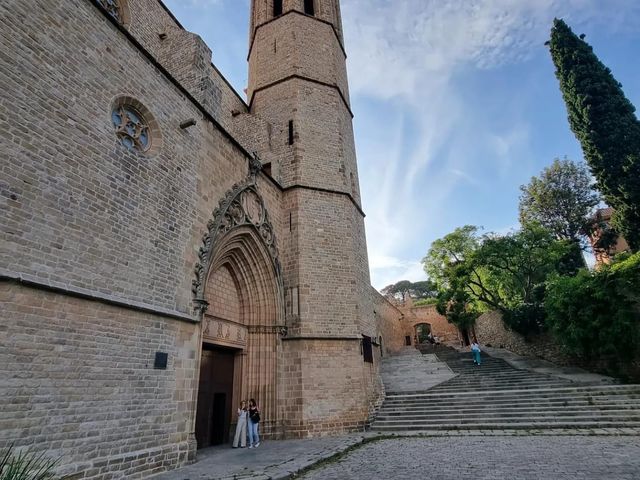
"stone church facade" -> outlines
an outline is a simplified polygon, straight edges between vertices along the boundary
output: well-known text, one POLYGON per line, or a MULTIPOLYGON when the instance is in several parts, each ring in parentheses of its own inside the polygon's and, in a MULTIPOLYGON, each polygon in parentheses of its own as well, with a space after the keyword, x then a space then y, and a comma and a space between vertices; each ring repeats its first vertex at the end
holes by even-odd
POLYGON ((233 409, 243 399, 256 398, 262 410, 261 432, 268 438, 303 437, 363 429, 383 396, 378 367, 385 332, 397 331, 384 323, 400 320, 374 314, 353 135, 339 0, 252 0, 251 5, 247 102, 237 94, 211 62, 211 51, 198 36, 185 30, 159 0, 6 0, 0 6, 2 49, 0 75, 1 212, 0 224, 0 448, 13 443, 61 457, 61 472, 85 479, 141 478, 193 460, 197 448, 226 442, 233 427, 233 409))

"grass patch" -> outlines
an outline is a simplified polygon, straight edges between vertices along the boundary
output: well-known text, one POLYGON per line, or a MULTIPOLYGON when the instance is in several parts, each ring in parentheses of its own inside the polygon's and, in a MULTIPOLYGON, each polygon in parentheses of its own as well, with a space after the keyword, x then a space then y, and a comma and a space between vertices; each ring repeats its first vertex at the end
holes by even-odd
POLYGON ((50 460, 45 456, 45 452, 39 453, 32 453, 27 451, 15 453, 12 445, 4 451, 0 452, 0 480, 51 480, 55 478, 54 473, 55 467, 59 465, 59 460, 50 460))

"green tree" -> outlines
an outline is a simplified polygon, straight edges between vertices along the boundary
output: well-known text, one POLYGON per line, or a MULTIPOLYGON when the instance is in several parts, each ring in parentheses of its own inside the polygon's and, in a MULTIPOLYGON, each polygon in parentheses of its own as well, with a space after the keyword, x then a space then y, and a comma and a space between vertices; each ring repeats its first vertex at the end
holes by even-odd
POLYGON ((616 370, 629 364, 640 355, 640 252, 632 256, 594 272, 583 270, 575 277, 554 277, 548 282, 545 304, 548 324, 557 341, 570 353, 597 362, 603 359, 609 363, 609 367, 616 370))
POLYGON ((429 300, 435 298, 437 295, 437 289, 434 283, 429 280, 425 280, 412 283, 409 293, 413 299, 418 301, 425 300, 429 300))
POLYGON ((597 182, 597 186, 607 202, 615 211, 612 221, 615 229, 624 236, 634 252, 640 248, 640 123, 634 112, 635 108, 624 95, 620 85, 593 52, 592 47, 573 33, 564 21, 555 19, 549 44, 561 91, 567 107, 571 129, 581 144, 585 158, 597 182))
POLYGON ((411 282, 407 280, 402 280, 396 283, 386 286, 381 291, 382 294, 386 296, 395 298, 397 300, 404 302, 408 296, 415 300, 421 300, 433 298, 438 294, 435 286, 430 280, 415 282, 411 282))
POLYGON ((469 226, 462 227, 434 242, 423 262, 425 270, 436 283, 439 291, 438 311, 459 326, 467 325, 481 313, 489 309, 500 311, 507 326, 525 334, 540 330, 544 324, 544 313, 542 307, 545 281, 550 273, 554 272, 559 261, 566 254, 568 241, 557 241, 551 233, 534 222, 520 231, 508 235, 500 236, 493 234, 479 236, 477 227, 469 226))
POLYGON ((489 292, 494 292, 492 297, 499 300, 492 304, 486 301, 482 292, 475 294, 478 298, 501 312, 504 323, 510 328, 525 335, 542 331, 545 327, 545 317, 543 305, 545 281, 563 265, 576 243, 566 240, 557 240, 553 234, 538 224, 532 223, 521 230, 506 236, 490 236, 486 237, 476 255, 475 263, 485 272, 484 289, 489 292))
POLYGON ((385 287, 381 290, 381 293, 386 296, 404 302, 407 294, 408 294, 411 282, 407 280, 402 280, 400 281, 389 285, 385 287))
POLYGON ((469 279, 469 269, 474 255, 480 245, 480 239, 478 235, 478 227, 468 225, 458 228, 453 232, 433 242, 427 254, 422 261, 425 271, 434 283, 438 291, 436 308, 439 313, 446 317, 448 321, 463 329, 471 326, 482 312, 480 303, 472 296, 468 287, 469 279))
POLYGON ((585 164, 574 162, 568 159, 555 159, 551 165, 543 170, 539 177, 532 177, 529 184, 520 186, 521 193, 519 205, 519 217, 522 225, 538 223, 554 234, 556 238, 579 243, 583 242, 591 222, 591 216, 595 207, 600 201, 599 195, 593 190, 591 176, 585 164))
POLYGON ((468 225, 454 229, 453 233, 448 234, 444 237, 433 242, 427 255, 422 261, 426 273, 439 290, 449 287, 453 277, 454 279, 456 269, 463 268, 465 261, 470 260, 475 252, 479 247, 481 241, 478 235, 479 228, 475 226, 468 225))
POLYGON ((478 307, 478 305, 470 296, 468 292, 463 288, 450 288, 441 292, 438 296, 436 306, 436 310, 447 319, 448 322, 453 324, 464 330, 472 326, 482 312, 478 307))

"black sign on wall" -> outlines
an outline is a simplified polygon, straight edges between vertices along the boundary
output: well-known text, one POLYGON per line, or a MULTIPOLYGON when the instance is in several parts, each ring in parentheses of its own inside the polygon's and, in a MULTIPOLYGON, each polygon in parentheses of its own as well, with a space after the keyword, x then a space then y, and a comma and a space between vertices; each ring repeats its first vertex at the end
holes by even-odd
POLYGON ((155 354, 154 368, 157 369, 167 369, 168 353, 158 351, 155 354))

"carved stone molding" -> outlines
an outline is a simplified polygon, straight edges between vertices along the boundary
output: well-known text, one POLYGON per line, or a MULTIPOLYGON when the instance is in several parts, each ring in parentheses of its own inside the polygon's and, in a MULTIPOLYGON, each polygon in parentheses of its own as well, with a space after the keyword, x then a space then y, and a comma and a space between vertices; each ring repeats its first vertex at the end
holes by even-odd
POLYGON ((282 337, 286 337, 288 333, 288 329, 286 326, 278 325, 249 325, 247 328, 249 334, 276 334, 282 337))
POLYGON ((203 321, 203 339, 213 343, 242 348, 245 348, 247 343, 248 330, 246 326, 240 324, 215 317, 205 315, 203 321))
POLYGON ((194 268, 195 278, 192 282, 192 292, 194 296, 194 304, 196 312, 202 315, 206 309, 207 303, 204 298, 204 291, 212 260, 222 238, 236 228, 245 227, 254 228, 270 255, 278 282, 281 282, 281 270, 275 233, 262 197, 258 191, 256 183, 257 174, 261 169, 261 162, 255 154, 249 161, 249 170, 248 175, 243 182, 234 185, 220 201, 218 207, 212 212, 212 218, 207 225, 207 231, 203 237, 202 244, 198 253, 198 262, 194 268))

